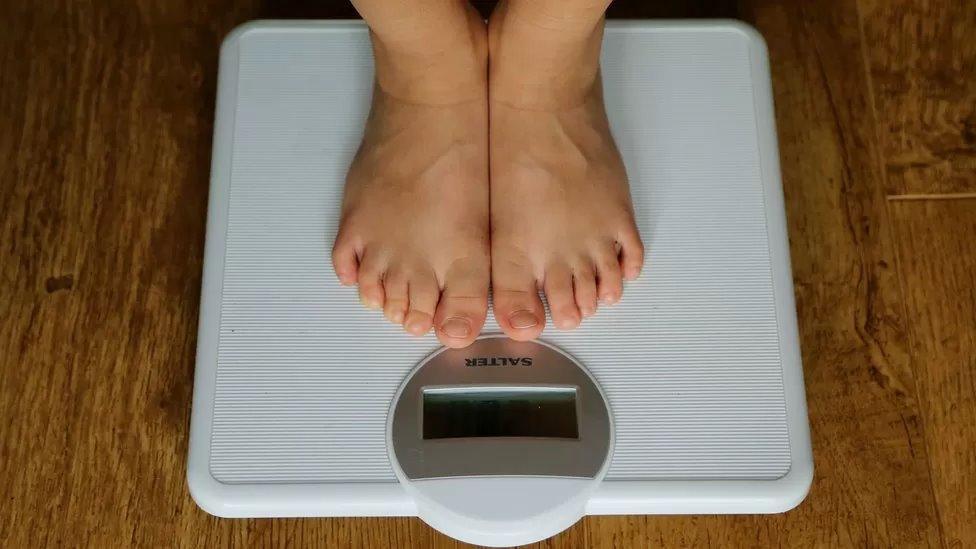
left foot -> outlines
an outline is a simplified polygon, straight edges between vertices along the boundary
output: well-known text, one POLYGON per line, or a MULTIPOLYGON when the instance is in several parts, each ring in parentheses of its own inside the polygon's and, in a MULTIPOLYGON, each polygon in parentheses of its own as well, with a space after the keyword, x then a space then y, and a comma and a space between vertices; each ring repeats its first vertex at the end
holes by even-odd
POLYGON ((522 341, 540 336, 546 320, 538 289, 545 292, 555 326, 563 330, 577 327, 583 318, 595 314, 598 300, 610 305, 622 298, 622 280, 636 278, 643 264, 643 247, 635 224, 625 169, 610 130, 604 107, 599 72, 599 51, 602 39, 603 17, 551 17, 527 3, 511 4, 501 1, 489 23, 489 86, 492 285, 495 317, 507 336, 522 341))

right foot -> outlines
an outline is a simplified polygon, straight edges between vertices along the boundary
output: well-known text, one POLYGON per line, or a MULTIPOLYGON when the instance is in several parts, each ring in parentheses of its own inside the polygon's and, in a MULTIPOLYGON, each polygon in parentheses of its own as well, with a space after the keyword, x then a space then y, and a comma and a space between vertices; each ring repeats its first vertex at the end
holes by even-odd
POLYGON ((333 252, 333 265, 342 284, 358 285, 361 302, 368 308, 382 309, 387 318, 415 336, 427 333, 433 328, 443 345, 458 348, 471 344, 480 332, 487 314, 490 265, 489 249, 486 71, 487 51, 484 23, 475 11, 458 6, 457 29, 432 28, 430 37, 412 28, 413 36, 382 37, 373 32, 377 82, 363 140, 347 176, 341 221, 333 252))

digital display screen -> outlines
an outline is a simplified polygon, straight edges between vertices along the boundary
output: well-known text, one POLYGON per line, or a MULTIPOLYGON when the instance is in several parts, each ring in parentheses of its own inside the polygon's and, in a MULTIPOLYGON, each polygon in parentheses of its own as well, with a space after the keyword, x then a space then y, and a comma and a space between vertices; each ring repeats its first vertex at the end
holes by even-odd
POLYGON ((579 437, 576 409, 577 390, 573 387, 438 387, 423 389, 423 408, 422 427, 424 439, 442 439, 476 437, 531 437, 575 439, 579 437))

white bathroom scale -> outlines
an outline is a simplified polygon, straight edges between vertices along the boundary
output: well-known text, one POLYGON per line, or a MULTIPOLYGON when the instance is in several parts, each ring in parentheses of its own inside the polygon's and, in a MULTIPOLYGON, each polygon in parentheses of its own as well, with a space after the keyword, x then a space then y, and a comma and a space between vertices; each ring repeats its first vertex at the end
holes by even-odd
POLYGON ((222 517, 346 516, 416 516, 454 538, 485 545, 514 545, 543 539, 568 527, 586 514, 775 513, 792 509, 806 496, 813 472, 766 47, 756 31, 738 22, 609 22, 606 31, 602 70, 609 119, 627 169, 639 226, 646 246, 645 270, 639 279, 626 285, 621 303, 600 310, 574 331, 559 331, 549 323, 538 343, 507 340, 489 315, 484 336, 465 350, 443 350, 433 333, 417 339, 360 304, 355 289, 340 286, 330 264, 330 250, 337 228, 345 173, 360 140, 374 82, 368 32, 361 22, 268 22, 248 23, 227 37, 221 55, 188 468, 190 492, 204 510, 222 517))

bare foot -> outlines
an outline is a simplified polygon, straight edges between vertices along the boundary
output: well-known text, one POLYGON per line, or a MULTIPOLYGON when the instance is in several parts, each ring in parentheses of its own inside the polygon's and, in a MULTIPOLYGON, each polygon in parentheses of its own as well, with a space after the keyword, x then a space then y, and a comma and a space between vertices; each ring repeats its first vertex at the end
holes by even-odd
POLYGON ((398 37, 388 42, 373 34, 377 79, 371 111, 361 145, 347 176, 341 225, 333 250, 333 265, 343 284, 358 284, 361 301, 369 308, 382 309, 386 317, 412 334, 423 335, 433 326, 441 343, 454 348, 469 345, 482 329, 486 315, 489 278, 486 71, 485 26, 476 13, 462 12, 463 32, 449 32, 441 26, 439 38, 421 37, 419 46, 412 50, 414 37, 398 37), (440 47, 430 48, 437 41, 446 42, 440 47))
POLYGON ((601 11, 594 17, 575 16, 567 9, 554 16, 533 8, 533 2, 506 3, 500 2, 489 24, 490 64, 489 85, 492 285, 495 315, 502 330, 513 339, 525 340, 540 336, 546 319, 537 289, 545 291, 555 326, 562 329, 576 328, 584 318, 596 312, 598 300, 611 305, 622 297, 622 280, 637 277, 643 264, 643 248, 634 220, 625 169, 612 137, 604 108, 599 73, 599 54, 603 23, 601 11))

